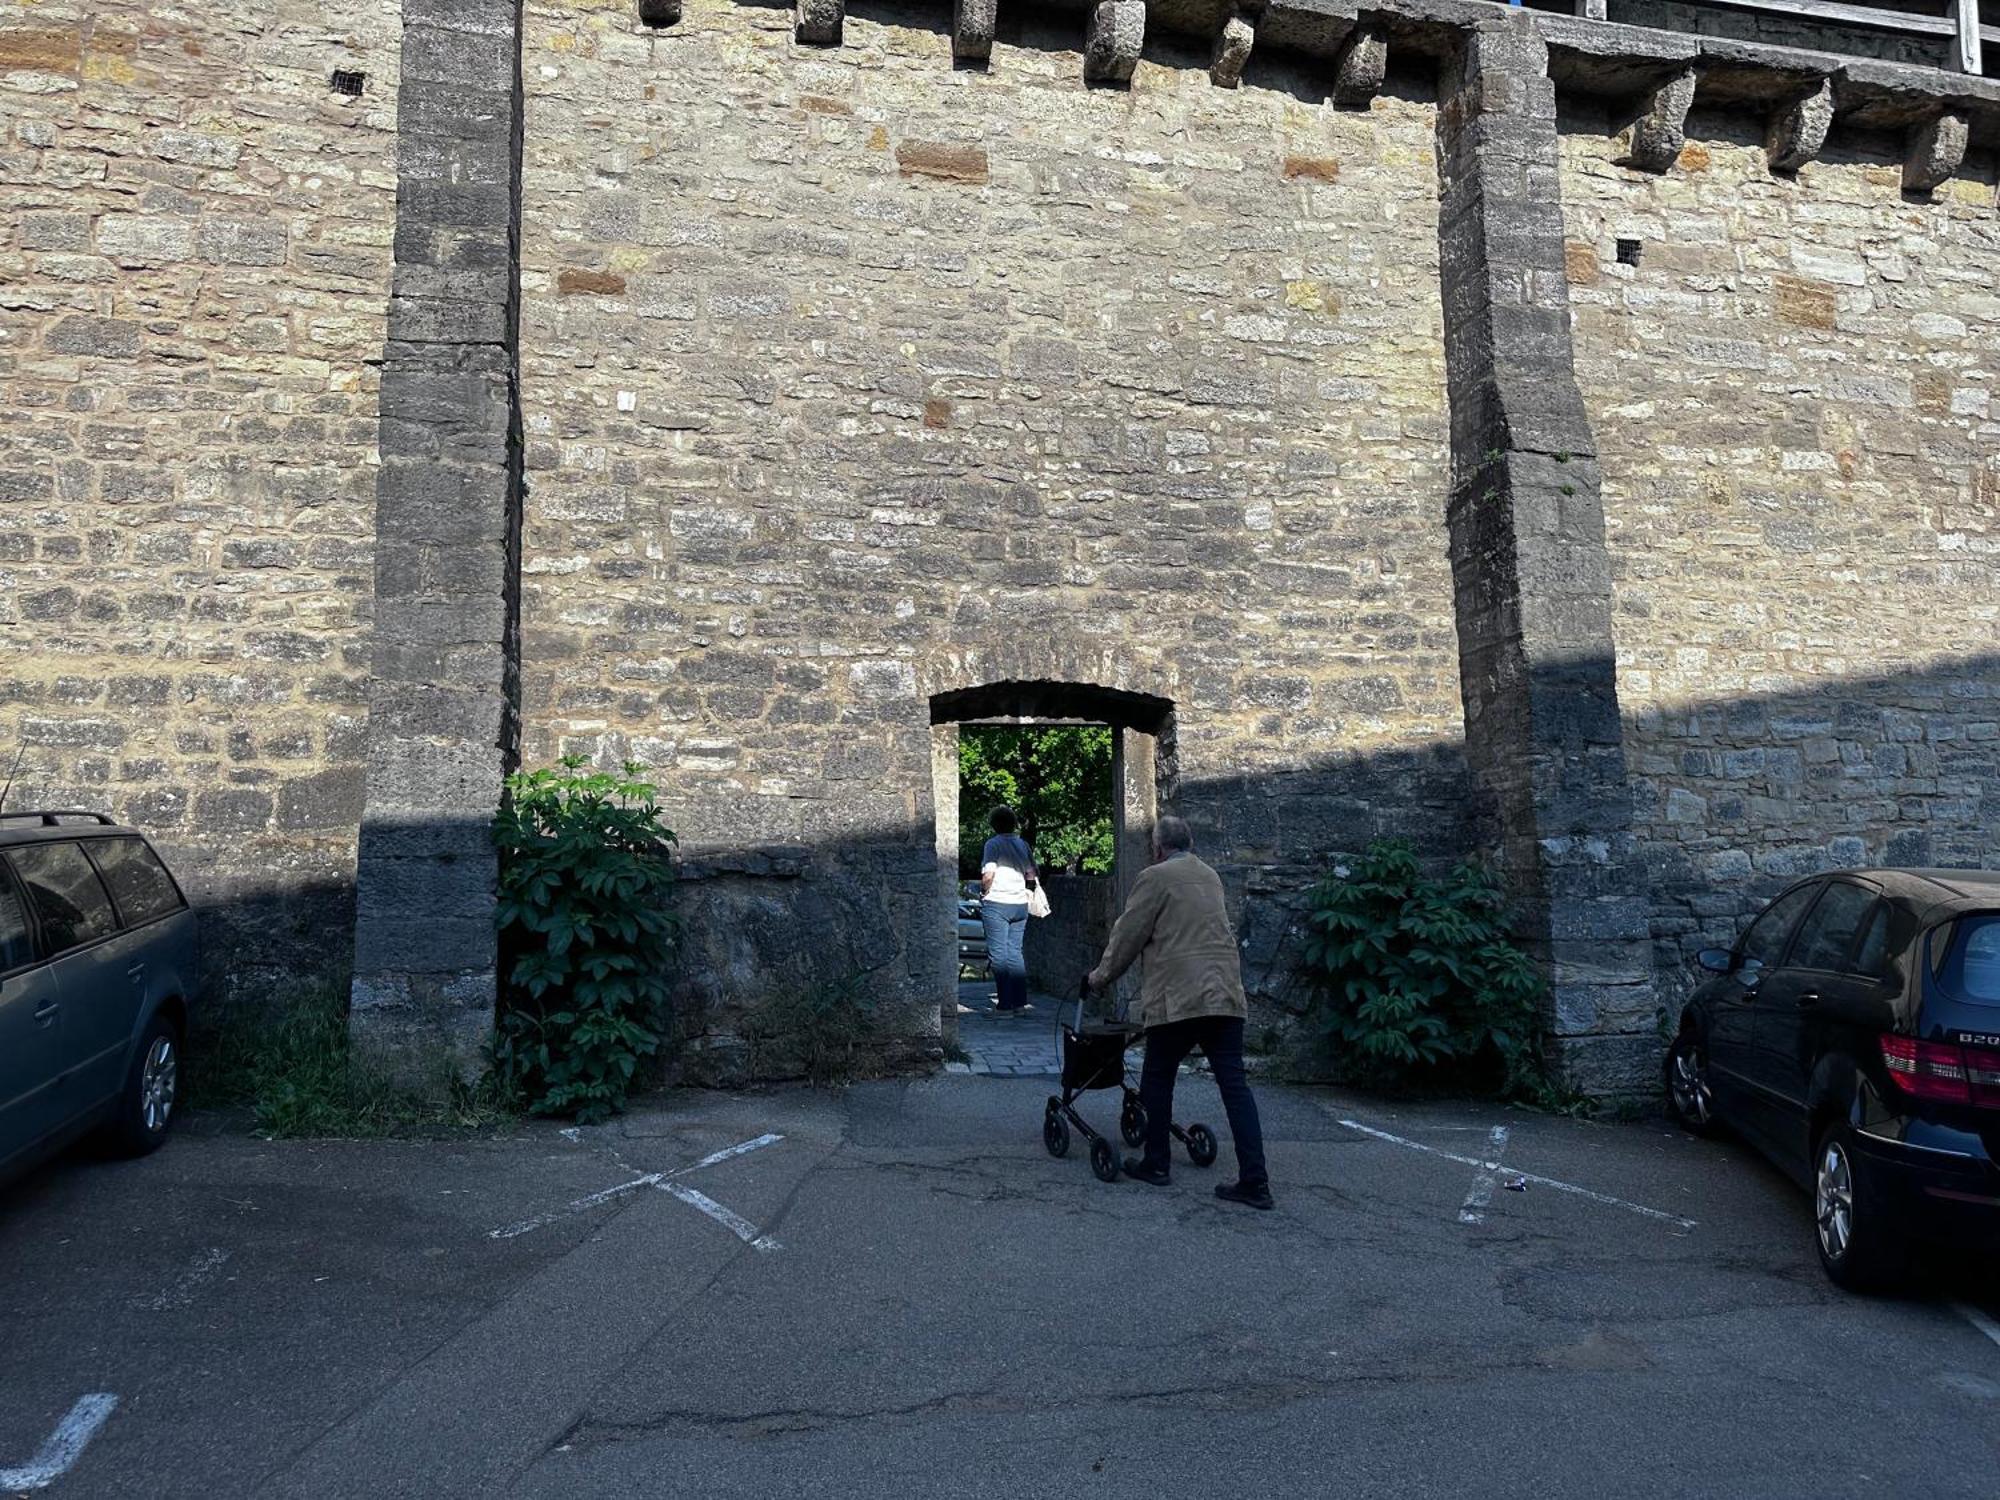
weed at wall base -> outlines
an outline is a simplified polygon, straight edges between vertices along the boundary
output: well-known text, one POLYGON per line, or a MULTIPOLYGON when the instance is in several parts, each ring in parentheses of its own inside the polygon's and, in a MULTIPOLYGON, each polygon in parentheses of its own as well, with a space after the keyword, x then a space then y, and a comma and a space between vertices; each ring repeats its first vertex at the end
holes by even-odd
POLYGON ((187 1104, 195 1109, 250 1110, 257 1133, 274 1138, 367 1138, 495 1127, 516 1118, 518 1108, 491 1074, 470 1085, 460 1079, 454 1058, 441 1045, 414 1070, 405 1070, 424 1081, 414 1085, 400 1081, 350 1048, 345 989, 329 984, 294 991, 262 1014, 232 1018, 215 1031, 190 1039, 187 1104))

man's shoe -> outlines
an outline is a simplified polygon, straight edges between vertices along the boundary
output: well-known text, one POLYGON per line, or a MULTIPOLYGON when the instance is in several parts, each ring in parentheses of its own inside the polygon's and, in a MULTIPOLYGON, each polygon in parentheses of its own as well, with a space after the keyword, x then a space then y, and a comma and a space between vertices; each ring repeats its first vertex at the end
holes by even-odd
POLYGON ((1275 1202, 1267 1184, 1247 1186, 1240 1183, 1218 1184, 1214 1190, 1217 1198, 1261 1210, 1274 1210, 1275 1202))
POLYGON ((1156 1186, 1168 1186, 1171 1180, 1170 1173, 1167 1169, 1155 1169, 1148 1166, 1142 1156, 1128 1156, 1124 1159, 1123 1168, 1126 1176, 1156 1186))

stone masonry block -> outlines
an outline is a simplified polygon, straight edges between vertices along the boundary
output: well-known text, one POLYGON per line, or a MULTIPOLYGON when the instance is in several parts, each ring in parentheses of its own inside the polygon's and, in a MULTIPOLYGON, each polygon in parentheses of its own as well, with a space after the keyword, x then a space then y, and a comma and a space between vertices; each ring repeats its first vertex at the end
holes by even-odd
POLYGON ((1121 85, 1130 83, 1143 47, 1146 21, 1145 0, 1101 0, 1092 9, 1087 27, 1084 51, 1084 76, 1087 84, 1121 85))
POLYGON ((1255 35, 1255 16, 1240 10, 1226 17, 1218 31, 1214 42, 1210 72, 1211 81, 1219 87, 1234 88, 1240 84, 1254 45, 1255 35))
POLYGON ((277 265, 284 263, 288 241, 288 225, 283 219, 242 220, 203 219, 197 229, 197 244, 200 257, 211 264, 253 266, 277 265))
POLYGON ((953 58, 960 63, 982 63, 990 57, 996 24, 997 0, 955 0, 952 31, 953 58))
POLYGON ((139 353, 141 334, 140 324, 126 320, 77 314, 61 318, 50 327, 44 338, 46 347, 52 352, 76 355, 89 355, 115 359, 132 359, 139 353))
POLYGON ((1652 173, 1663 173, 1675 163, 1685 143, 1685 121, 1695 93, 1697 74, 1694 68, 1686 68, 1643 99, 1637 118, 1620 134, 1620 149, 1614 159, 1621 164, 1652 173))
POLYGON ((1912 127, 1906 137, 1903 173, 1903 191, 1916 195, 1925 195, 1934 191, 1959 170, 1963 164, 1969 140, 1969 119, 1964 113, 1946 110, 1912 127))
POLYGON ((1336 63, 1331 98, 1335 104, 1350 108, 1366 108, 1380 91, 1386 76, 1389 49, 1387 34, 1378 22, 1364 22, 1356 25, 1343 47, 1336 63))
POLYGON ((1831 79, 1822 81, 1812 93, 1772 112, 1768 122, 1765 149, 1770 168, 1774 173, 1792 174, 1817 157, 1823 148, 1834 117, 1834 96, 1831 79))
POLYGON ((826 46, 838 45, 842 39, 846 0, 797 0, 794 32, 796 41, 803 44, 826 46))

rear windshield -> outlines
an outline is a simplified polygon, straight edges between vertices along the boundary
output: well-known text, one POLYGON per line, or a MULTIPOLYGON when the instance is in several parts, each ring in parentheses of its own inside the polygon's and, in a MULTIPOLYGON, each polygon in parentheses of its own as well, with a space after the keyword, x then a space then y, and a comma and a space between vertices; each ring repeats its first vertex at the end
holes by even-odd
POLYGON ((1930 936, 1930 959, 1934 980, 1946 995, 1958 1000, 1983 1005, 2000 1006, 2000 912, 1963 918, 1936 929, 1930 936))

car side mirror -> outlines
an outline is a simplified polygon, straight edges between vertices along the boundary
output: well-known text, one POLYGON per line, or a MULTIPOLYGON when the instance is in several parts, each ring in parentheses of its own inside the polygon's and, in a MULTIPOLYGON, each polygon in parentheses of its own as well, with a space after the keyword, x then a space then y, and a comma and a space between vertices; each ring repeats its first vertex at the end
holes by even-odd
POLYGON ((1719 974, 1727 974, 1733 971, 1732 956, 1728 950, 1713 947, 1700 950, 1696 957, 1696 961, 1700 967, 1707 971, 1719 974))

